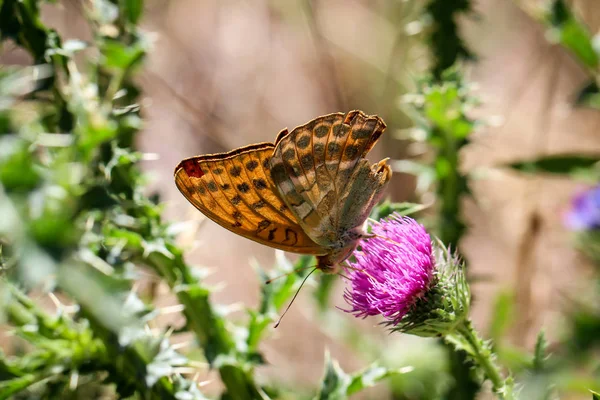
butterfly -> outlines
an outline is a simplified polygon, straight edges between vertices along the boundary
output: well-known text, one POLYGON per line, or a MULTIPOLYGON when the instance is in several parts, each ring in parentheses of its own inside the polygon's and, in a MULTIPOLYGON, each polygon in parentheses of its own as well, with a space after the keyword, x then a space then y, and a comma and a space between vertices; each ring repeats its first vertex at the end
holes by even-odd
POLYGON ((347 113, 335 113, 321 116, 289 131, 285 129, 278 134, 274 143, 257 143, 225 153, 203 155, 185 159, 178 164, 174 174, 177 187, 187 200, 210 219, 233 232, 262 244, 286 251, 317 256, 317 268, 327 273, 336 273, 339 265, 351 255, 360 240, 368 236, 363 227, 371 210, 379 201, 392 175, 386 158, 373 166, 365 157, 378 140, 386 126, 381 118, 355 110, 347 113))

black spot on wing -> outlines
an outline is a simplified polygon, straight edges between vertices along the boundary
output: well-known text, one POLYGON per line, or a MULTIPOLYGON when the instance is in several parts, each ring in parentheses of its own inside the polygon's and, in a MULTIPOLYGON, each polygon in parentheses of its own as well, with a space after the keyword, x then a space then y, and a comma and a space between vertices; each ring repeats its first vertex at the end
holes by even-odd
POLYGON ((340 137, 344 135, 345 133, 344 129, 342 129, 343 125, 340 123, 338 123, 333 125, 332 131, 335 137, 340 137))
POLYGON ((218 191, 218 188, 215 182, 213 181, 209 181, 207 184, 207 188, 212 192, 214 192, 218 191))
POLYGON ((271 241, 274 239, 275 233, 276 232, 278 228, 274 228, 270 230, 269 231, 268 236, 268 240, 271 241))
POLYGON ((246 193, 250 191, 250 189, 249 185, 245 182, 242 183, 237 185, 237 189, 242 193, 246 193))
POLYGON ((295 158, 296 157, 296 153, 294 149, 289 149, 285 151, 284 152, 282 156, 284 161, 289 161, 295 158))
POLYGON ((267 228, 271 223, 270 221, 266 220, 262 220, 258 225, 257 232, 259 232, 267 228))
POLYGON ((242 169, 240 166, 233 166, 230 170, 230 175, 233 177, 239 177, 241 173, 242 169))
POLYGON ((354 130, 351 135, 352 139, 355 140, 364 139, 370 137, 371 134, 373 130, 368 128, 362 128, 360 129, 354 130))
POLYGON ((345 148, 344 153, 345 157, 350 160, 354 160, 359 153, 360 149, 360 146, 356 145, 350 145, 345 148))
POLYGON ((291 241, 290 245, 295 245, 297 242, 298 241, 297 234, 295 231, 290 228, 286 228, 285 232, 286 238, 285 240, 286 242, 291 241))
POLYGON ((258 167, 258 162, 254 160, 253 160, 246 162, 246 168, 248 171, 252 171, 258 167))
POLYGON ((265 180, 261 178, 257 179, 253 179, 253 181, 252 181, 255 188, 259 190, 262 190, 267 188, 267 184, 265 180))
POLYGON ((262 165, 265 170, 269 170, 270 168, 270 159, 271 158, 267 157, 263 160, 262 165))
POLYGON ((311 136, 307 134, 302 136, 297 140, 297 144, 298 148, 302 149, 306 149, 310 144, 311 140, 311 136))
POLYGON ((306 171, 312 169, 314 164, 314 160, 312 154, 307 154, 303 156, 302 155, 301 162, 302 168, 306 171))
POLYGON ((329 133, 329 129, 330 127, 326 125, 319 125, 319 126, 315 128, 314 133, 317 138, 322 138, 328 134, 329 133))
POLYGON ((338 144, 334 142, 330 142, 327 147, 327 152, 329 157, 332 158, 336 158, 338 157, 341 151, 341 146, 338 144))

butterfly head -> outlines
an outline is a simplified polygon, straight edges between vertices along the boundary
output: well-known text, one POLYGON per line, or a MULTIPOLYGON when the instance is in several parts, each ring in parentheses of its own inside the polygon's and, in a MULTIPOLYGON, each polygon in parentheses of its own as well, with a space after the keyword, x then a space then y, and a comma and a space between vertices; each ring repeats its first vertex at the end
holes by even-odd
POLYGON ((360 240, 365 237, 362 227, 357 227, 357 228, 344 232, 332 248, 329 254, 317 257, 317 268, 323 272, 329 274, 336 274, 339 272, 341 263, 351 256, 351 255, 356 248, 360 240))

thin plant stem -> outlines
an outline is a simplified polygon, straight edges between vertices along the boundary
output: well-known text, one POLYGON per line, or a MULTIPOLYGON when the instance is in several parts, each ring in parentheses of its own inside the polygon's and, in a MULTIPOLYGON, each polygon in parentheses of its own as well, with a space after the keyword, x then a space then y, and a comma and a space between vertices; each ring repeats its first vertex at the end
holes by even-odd
POLYGON ((466 320, 465 322, 457 327, 456 331, 462 338, 470 348, 468 352, 481 370, 484 372, 486 378, 490 380, 494 393, 496 393, 500 399, 508 400, 512 398, 507 387, 507 385, 499 366, 495 363, 494 356, 491 350, 474 329, 470 320, 466 320))

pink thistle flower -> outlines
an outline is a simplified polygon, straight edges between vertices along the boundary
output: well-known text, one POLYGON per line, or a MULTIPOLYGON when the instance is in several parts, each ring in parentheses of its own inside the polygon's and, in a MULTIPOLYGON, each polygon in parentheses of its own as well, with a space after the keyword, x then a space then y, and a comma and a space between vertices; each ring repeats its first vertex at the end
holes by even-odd
POLYGON ((414 220, 395 213, 386 219, 372 225, 372 233, 377 236, 360 241, 360 250, 354 252, 354 260, 348 262, 349 286, 345 289, 344 298, 352 308, 346 311, 363 318, 381 314, 389 324, 396 325, 400 323, 405 315, 411 311, 418 299, 422 298, 429 289, 434 277, 436 261, 433 252, 431 239, 425 228, 414 220))

